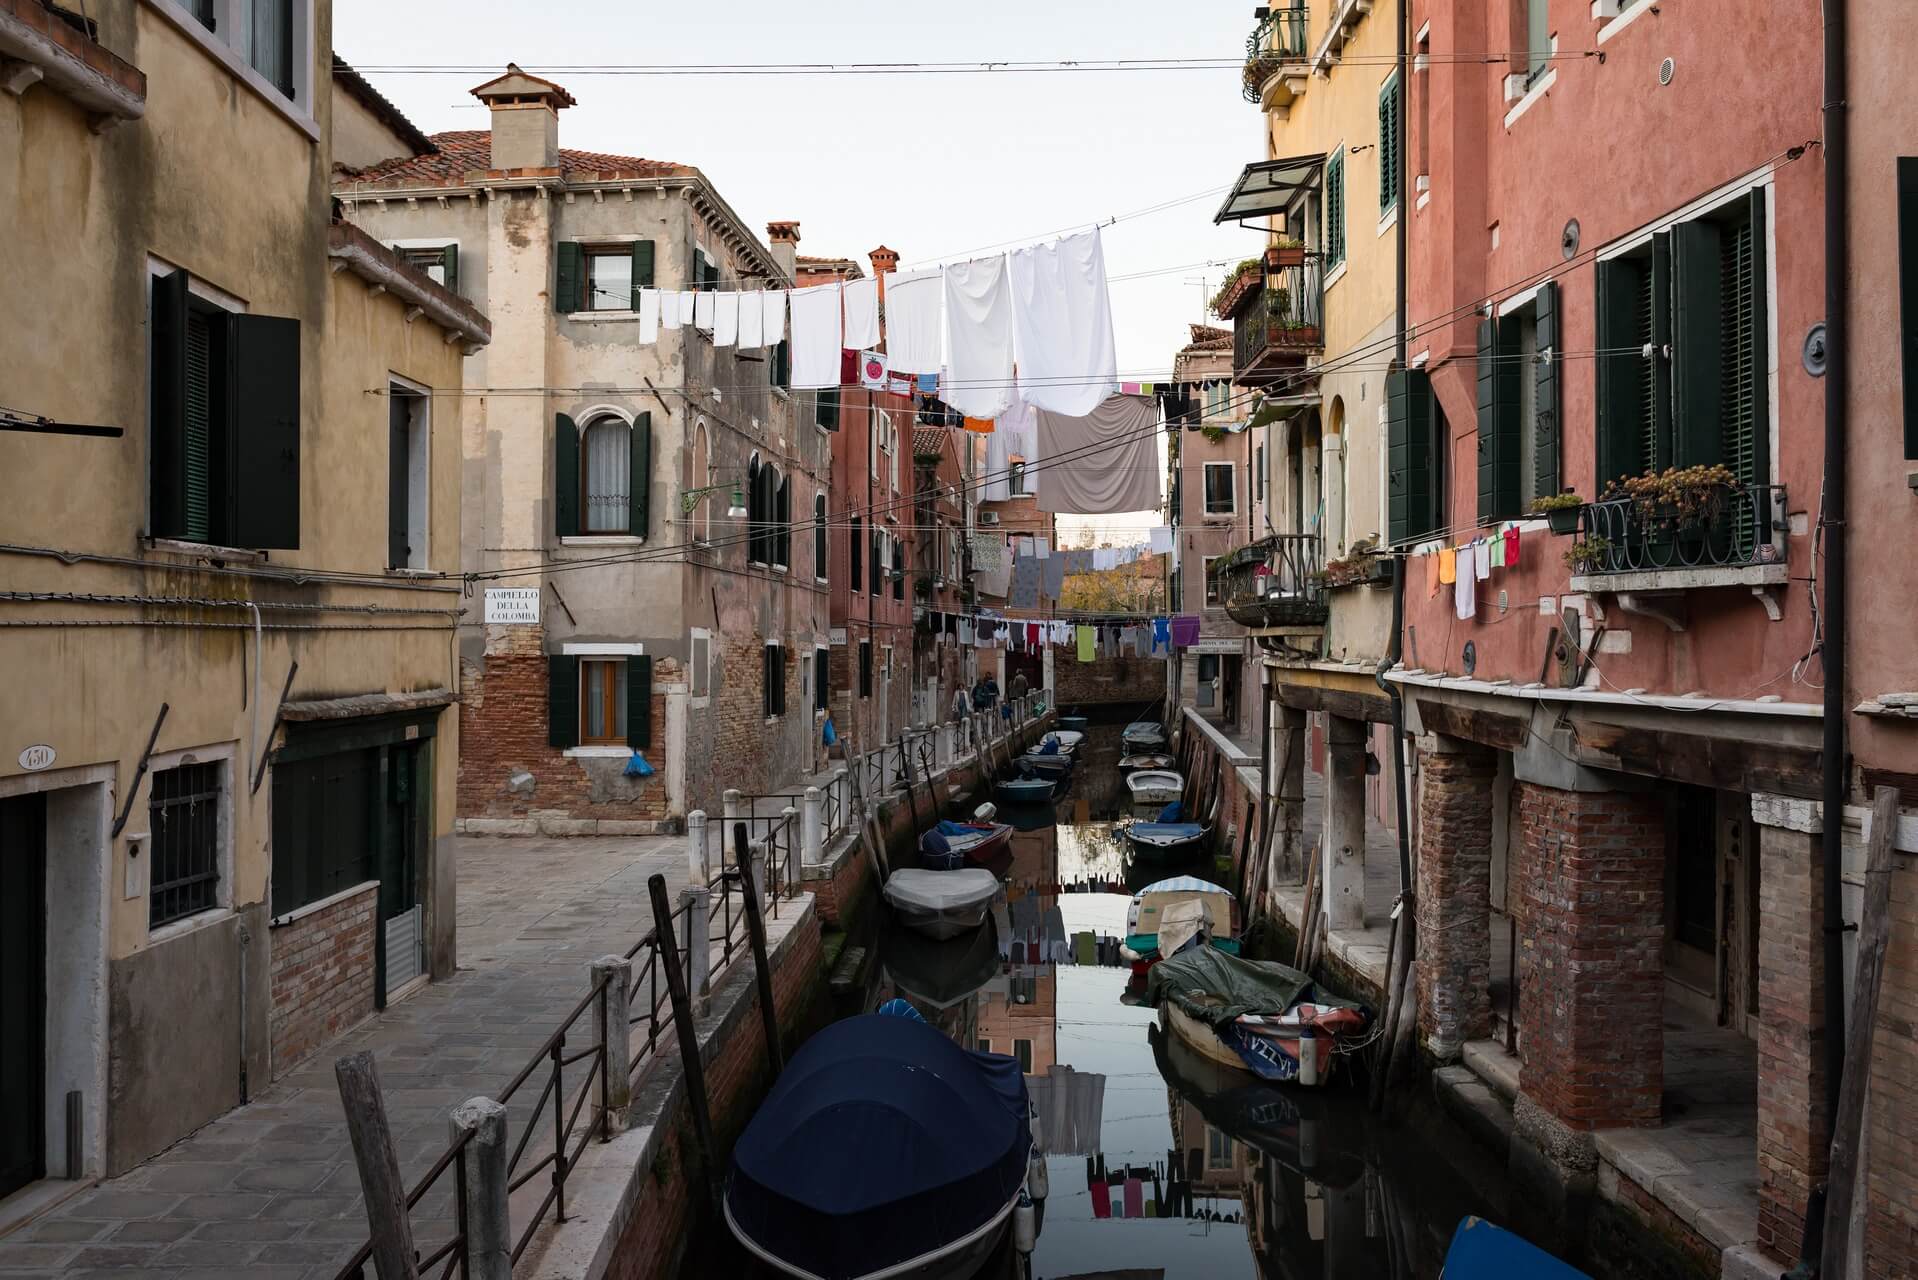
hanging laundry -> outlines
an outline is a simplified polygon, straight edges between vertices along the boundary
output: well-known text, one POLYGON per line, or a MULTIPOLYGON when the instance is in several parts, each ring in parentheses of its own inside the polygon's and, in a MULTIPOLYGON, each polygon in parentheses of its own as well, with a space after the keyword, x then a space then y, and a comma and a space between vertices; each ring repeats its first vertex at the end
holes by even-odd
POLYGON ((1149 545, 1152 552, 1156 554, 1169 554, 1173 548, 1173 530, 1168 526, 1159 526, 1152 528, 1149 532, 1149 545))
POLYGON ((677 292, 677 327, 686 327, 694 324, 698 294, 694 291, 684 290, 677 292))
POLYGON ((919 394, 927 396, 935 396, 938 390, 939 375, 935 373, 921 372, 916 375, 916 386, 919 394))
POLYGON ((788 291, 778 290, 768 290, 763 293, 763 341, 766 346, 774 346, 785 339, 788 291))
POLYGON ((1088 416, 1066 416, 1043 409, 1038 410, 1038 454, 1045 463, 1044 482, 1037 494, 1038 510, 1066 514, 1101 514, 1157 510, 1162 505, 1159 480, 1163 465, 1160 458, 1157 403, 1153 398, 1108 396, 1088 416))
POLYGON ((1453 584, 1456 578, 1456 551, 1452 548, 1448 547, 1440 549, 1437 553, 1438 571, 1438 579, 1441 584, 1453 584))
POLYGON ((910 273, 887 273, 884 277, 885 316, 885 341, 894 369, 922 374, 937 370, 942 360, 943 324, 943 273, 936 269, 910 273))
POLYGON ((1468 548, 1461 552, 1461 559, 1454 585, 1456 616, 1462 620, 1472 620, 1476 615, 1476 578, 1469 563, 1464 558, 1470 553, 1468 548))
POLYGON ((1504 541, 1502 533, 1495 533, 1489 540, 1489 551, 1490 567, 1495 568, 1502 568, 1504 564, 1504 541))
POLYGON ((1143 1198, 1143 1181, 1140 1177, 1128 1176, 1124 1183, 1123 1196, 1126 1217, 1131 1218, 1142 1217, 1144 1213, 1143 1198))
POLYGON ((643 345, 654 345, 657 341, 661 318, 661 300, 659 290, 643 289, 640 293, 639 320, 639 342, 643 345))
POLYGON ((886 390, 892 394, 904 397, 909 397, 913 395, 914 385, 913 380, 894 371, 889 373, 886 390))
POLYGON ((660 316, 661 326, 668 330, 676 330, 682 327, 682 305, 681 301, 682 291, 669 291, 660 291, 660 316))
POLYGON ((1520 549, 1520 534, 1517 527, 1512 527, 1505 530, 1503 534, 1504 548, 1504 566, 1509 569, 1516 569, 1519 565, 1520 549))
POLYGON ((1174 618, 1171 623, 1171 638, 1174 645, 1180 648, 1190 648, 1198 643, 1201 627, 1201 619, 1196 615, 1181 615, 1174 618))
POLYGON ((693 322, 696 329, 710 334, 714 327, 716 304, 716 295, 713 291, 704 290, 693 293, 693 322))
POLYGON ((1161 617, 1152 619, 1153 636, 1152 650, 1155 655, 1162 649, 1170 650, 1170 631, 1168 619, 1161 617))
POLYGON ((884 391, 887 380, 887 359, 884 353, 873 350, 864 350, 858 353, 857 361, 858 379, 861 386, 870 391, 884 391))
POLYGON ((1096 660, 1096 638, 1094 628, 1082 624, 1077 627, 1077 660, 1081 663, 1090 663, 1096 660))
POLYGON ((1038 459, 1036 410, 1016 395, 991 426, 992 433, 986 444, 985 501, 1003 501, 1012 498, 1011 469, 1015 457, 1024 465, 1023 494, 1032 495, 1038 492, 1040 473, 1034 468, 1038 459))
POLYGON ((844 309, 843 345, 852 348, 866 348, 876 346, 880 340, 877 277, 866 277, 846 281, 843 286, 842 295, 844 309))
POLYGON ((1050 555, 1049 540, 1046 536, 1036 536, 1031 539, 1033 555, 1038 559, 1043 560, 1048 559, 1050 555))
POLYGON ((994 420, 969 417, 964 417, 962 421, 963 429, 980 434, 990 434, 995 431, 994 420))
POLYGON ((1016 362, 1027 387, 1026 398, 1040 409, 1079 418, 1094 412, 1109 393, 1118 370, 1101 237, 1096 229, 1013 252, 1010 256, 1010 278, 1013 306, 1016 362))
POLYGON ((970 647, 975 645, 974 625, 971 619, 963 617, 959 620, 957 633, 958 643, 963 646, 970 647))
POLYGON ((792 340, 792 387, 802 389, 830 388, 840 386, 842 349, 839 298, 840 286, 836 283, 795 290, 790 293, 792 340))
POLYGON ((943 380, 943 399, 965 416, 987 419, 997 416, 1009 403, 1014 361, 1012 302, 1005 256, 1001 255, 945 266, 945 305, 950 356, 950 376, 943 380))
POLYGON ((764 302, 760 292, 746 292, 739 295, 737 346, 743 350, 757 350, 767 345, 764 339, 764 302))
POLYGON ((1473 544, 1474 574, 1476 580, 1487 580, 1490 575, 1490 543, 1488 539, 1480 539, 1473 544))
POLYGON ((741 295, 734 291, 724 291, 713 294, 715 311, 713 331, 713 344, 717 347, 735 346, 739 328, 739 311, 741 295))

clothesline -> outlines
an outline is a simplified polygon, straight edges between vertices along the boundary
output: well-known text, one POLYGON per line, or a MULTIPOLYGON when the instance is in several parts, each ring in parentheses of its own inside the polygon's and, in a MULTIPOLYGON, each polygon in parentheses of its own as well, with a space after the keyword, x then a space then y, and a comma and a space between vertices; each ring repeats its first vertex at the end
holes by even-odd
POLYGON ((1518 568, 1520 561, 1520 534, 1516 524, 1490 534, 1455 545, 1442 547, 1425 555, 1427 596, 1437 596, 1442 585, 1451 585, 1454 590, 1455 615, 1463 621, 1475 618, 1477 610, 1476 582, 1489 579, 1494 568, 1502 570, 1518 568))

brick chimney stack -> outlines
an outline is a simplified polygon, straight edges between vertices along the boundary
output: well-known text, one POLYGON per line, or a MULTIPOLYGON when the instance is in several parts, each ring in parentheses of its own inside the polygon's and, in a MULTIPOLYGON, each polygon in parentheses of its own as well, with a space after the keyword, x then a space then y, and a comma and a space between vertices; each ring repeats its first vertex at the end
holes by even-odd
POLYGON ((489 108, 491 135, 490 168, 496 171, 558 169, 557 111, 577 104, 570 94, 556 83, 524 72, 515 64, 509 63, 505 74, 471 90, 472 94, 489 108))
POLYGON ((767 225, 772 257, 789 279, 795 275, 797 248, 800 238, 799 221, 771 221, 767 225))
POLYGON ((868 255, 874 277, 879 280, 879 302, 883 306, 885 298, 884 274, 897 271, 899 259, 898 252, 882 245, 870 251, 868 255))

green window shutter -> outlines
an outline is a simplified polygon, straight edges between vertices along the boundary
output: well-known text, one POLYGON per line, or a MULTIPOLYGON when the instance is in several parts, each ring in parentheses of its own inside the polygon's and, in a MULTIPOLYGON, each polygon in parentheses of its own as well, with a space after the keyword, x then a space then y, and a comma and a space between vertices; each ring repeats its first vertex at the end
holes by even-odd
MULTIPOLYGON (((829 431, 837 431, 839 414, 839 393, 836 388, 819 390, 815 396, 815 421, 818 426, 829 431)), ((780 349, 776 348, 775 360, 780 349)), ((782 341, 780 348, 784 346, 782 341)))
POLYGON ((459 293, 459 248, 457 244, 448 244, 442 251, 442 264, 445 288, 450 292, 459 293))
POLYGON ((300 546, 301 380, 301 328, 298 319, 237 313, 225 317, 229 378, 227 396, 227 484, 229 545, 266 549, 296 549, 300 546))
POLYGON ((579 745, 579 658, 571 655, 549 655, 548 715, 549 727, 549 745, 555 748, 569 748, 579 745))
POLYGON ((1677 225, 1671 234, 1672 325, 1671 398, 1671 466, 1709 465, 1721 461, 1725 348, 1723 305, 1724 286, 1720 228, 1712 222, 1696 221, 1677 225))
POLYGON ((1379 208, 1382 215, 1392 208, 1399 198, 1399 140, 1402 121, 1399 79, 1396 70, 1382 86, 1379 99, 1379 208))
POLYGON ((1477 399, 1478 419, 1478 519, 1487 522, 1516 515, 1520 506, 1519 371, 1517 359, 1517 318, 1481 318, 1478 328, 1477 399))
MULTIPOLYGON (((790 339, 782 339, 774 347, 770 363, 772 385, 781 388, 788 388, 790 383, 790 339)), ((837 392, 835 390, 834 397, 836 415, 837 392)))
POLYGON ((557 245, 556 283, 554 293, 554 310, 561 313, 570 313, 581 309, 582 288, 584 273, 584 265, 581 247, 577 242, 563 241, 557 245))
POLYGON ((639 310, 637 291, 643 288, 652 288, 655 284, 655 242, 651 240, 640 240, 633 243, 631 251, 631 281, 634 292, 632 303, 633 310, 639 310))
POLYGON ((1669 251, 1662 235, 1655 238, 1651 257, 1610 259, 1597 264, 1596 293, 1597 397, 1595 496, 1617 479, 1669 465, 1669 432, 1666 420, 1670 378, 1668 365, 1660 352, 1669 338, 1670 322, 1660 301, 1669 295, 1669 251), (1642 353, 1647 343, 1655 349, 1649 360, 1642 353))
POLYGON ((1434 525, 1432 437, 1432 394, 1428 375, 1422 370, 1400 370, 1387 375, 1389 489, 1388 494, 1388 538, 1399 544, 1427 533, 1434 525))
POLYGON ((790 547, 791 543, 790 474, 782 477, 777 490, 775 516, 777 522, 775 563, 789 567, 791 563, 790 547))
POLYGON ((861 517, 853 516, 851 520, 850 553, 850 588, 856 594, 862 589, 863 534, 861 517))
POLYGON ((1672 415, 1673 393, 1673 258, 1670 232, 1661 232, 1654 235, 1649 276, 1641 309, 1640 337, 1653 346, 1654 358, 1643 365, 1643 404, 1640 421, 1639 471, 1660 471, 1674 465, 1672 415))
POLYGON ((646 537, 650 530, 650 496, 653 440, 650 411, 637 414, 630 433, 630 472, 629 477, 630 533, 635 536, 646 537))
POLYGON ((1335 266, 1344 261, 1346 253, 1346 219, 1344 173, 1345 152, 1341 150, 1332 156, 1327 166, 1325 184, 1324 242, 1329 264, 1335 266))
POLYGON ((554 492, 555 532, 559 537, 576 536, 580 530, 580 434, 574 420, 564 414, 556 414, 555 419, 554 442, 554 492))
POLYGON ((1769 411, 1766 273, 1764 269, 1765 223, 1765 192, 1762 187, 1749 192, 1744 219, 1725 227, 1722 234, 1723 332, 1724 354, 1722 401, 1724 405, 1721 450, 1722 459, 1744 485, 1762 485, 1769 482, 1769 411))
POLYGON ((1532 430, 1534 443, 1534 491, 1537 496, 1548 496, 1561 491, 1560 440, 1559 420, 1561 397, 1559 371, 1562 355, 1559 313, 1559 285, 1549 281, 1539 285, 1535 302, 1536 361, 1531 372, 1534 382, 1534 421, 1520 428, 1532 430))
MULTIPOLYGON (((151 533, 158 537, 188 537, 187 493, 189 488, 188 435, 188 273, 181 271, 153 279, 150 312, 151 353, 149 403, 151 466, 151 533)), ((201 378, 204 383, 204 332, 202 328, 201 378)), ((204 410, 200 430, 204 450, 204 410)))
POLYGON ((1918 459, 1918 158, 1900 157, 1897 161, 1900 327, 1900 345, 1902 356, 1902 400, 1906 459, 1918 459))
POLYGON ((633 655, 626 658, 627 674, 626 705, 627 717, 627 745, 636 750, 643 750, 650 744, 652 727, 652 657, 648 655, 633 655))
POLYGON ((387 568, 402 568, 408 564, 409 555, 408 532, 410 497, 409 435, 408 430, 410 415, 408 398, 389 394, 389 493, 387 568))

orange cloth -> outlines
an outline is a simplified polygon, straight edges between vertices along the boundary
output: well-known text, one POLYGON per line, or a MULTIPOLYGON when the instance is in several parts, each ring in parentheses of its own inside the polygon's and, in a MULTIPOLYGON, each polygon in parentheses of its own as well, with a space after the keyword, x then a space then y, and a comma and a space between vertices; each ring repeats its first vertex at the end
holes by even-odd
POLYGON ((996 428, 993 420, 966 417, 963 421, 964 429, 978 433, 992 433, 996 428))
POLYGON ((1452 548, 1443 548, 1437 552, 1438 571, 1438 581, 1443 584, 1451 584, 1456 582, 1456 551, 1452 548))

